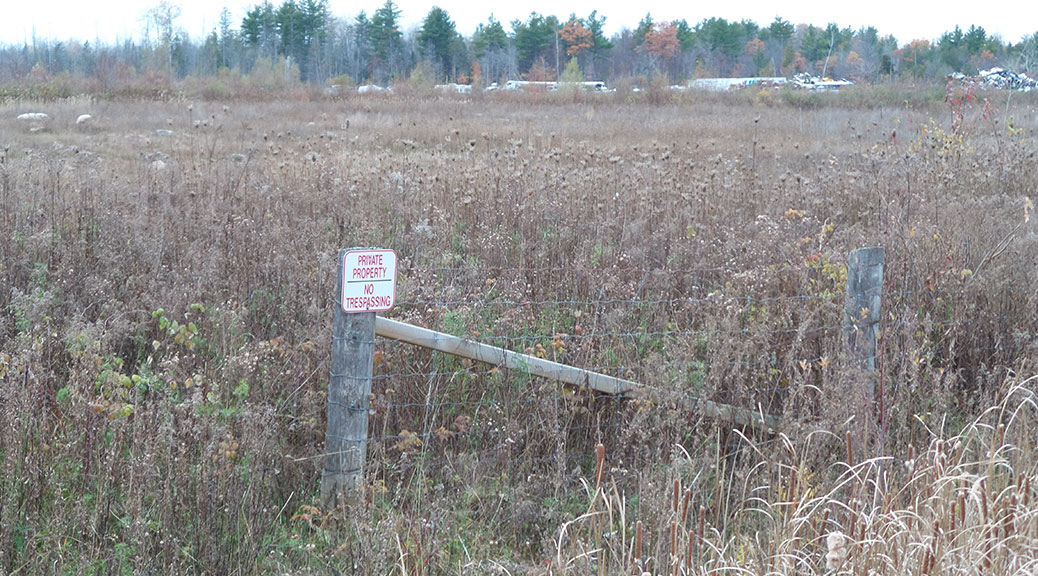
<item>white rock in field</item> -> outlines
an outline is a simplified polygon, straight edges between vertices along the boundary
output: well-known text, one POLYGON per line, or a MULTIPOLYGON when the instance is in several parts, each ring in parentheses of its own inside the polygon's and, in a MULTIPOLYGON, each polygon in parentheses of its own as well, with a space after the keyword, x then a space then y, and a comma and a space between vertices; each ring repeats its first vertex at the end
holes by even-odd
POLYGON ((93 118, 91 114, 82 114, 77 118, 75 123, 78 125, 85 124, 91 122, 93 118))
POLYGON ((49 119, 49 115, 45 113, 37 112, 33 112, 29 113, 24 113, 16 117, 18 120, 27 121, 41 121, 49 119))

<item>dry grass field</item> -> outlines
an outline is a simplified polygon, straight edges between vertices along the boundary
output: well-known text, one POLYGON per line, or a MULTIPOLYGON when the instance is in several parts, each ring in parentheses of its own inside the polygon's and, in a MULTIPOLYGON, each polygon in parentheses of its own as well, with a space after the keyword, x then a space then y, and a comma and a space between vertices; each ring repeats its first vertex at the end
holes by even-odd
POLYGON ((0 574, 855 574, 1038 574, 1038 299, 1037 144, 1038 100, 1032 94, 951 94, 878 88, 840 93, 477 95, 468 99, 405 95, 254 102, 73 100, 0 104, 0 574), (399 254, 398 302, 390 317, 640 382, 644 393, 626 399, 600 395, 380 339, 377 347, 365 492, 354 506, 322 511, 318 500, 324 436, 337 250, 357 246, 392 248, 399 254), (884 297, 877 374, 861 375, 845 352, 841 327, 848 252, 868 245, 885 248, 884 297), (700 399, 781 417, 778 430, 760 431, 702 415, 700 399), (23 112, 46 112, 47 121, 17 120, 23 112), (878 388, 875 404, 863 392, 870 379, 878 388))

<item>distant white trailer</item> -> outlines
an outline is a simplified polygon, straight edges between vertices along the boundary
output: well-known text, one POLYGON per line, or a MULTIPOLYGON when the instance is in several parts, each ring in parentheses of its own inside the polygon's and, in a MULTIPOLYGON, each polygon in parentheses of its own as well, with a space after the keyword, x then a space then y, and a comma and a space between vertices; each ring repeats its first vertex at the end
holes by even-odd
POLYGON ((442 84, 434 86, 437 91, 449 93, 470 94, 472 91, 472 85, 452 83, 442 84))
POLYGON ((784 77, 745 77, 741 78, 703 78, 694 80, 689 83, 689 87, 695 89, 711 91, 725 91, 744 88, 756 85, 783 85, 788 83, 788 79, 784 77))
MULTIPOLYGON (((604 81, 565 82, 545 81, 533 81, 511 80, 499 89, 511 91, 526 89, 529 90, 539 90, 554 91, 569 87, 575 87, 590 91, 609 92, 604 81)), ((491 85, 490 89, 496 89, 496 83, 491 85)))
POLYGON ((512 91, 524 89, 532 89, 555 90, 557 82, 541 81, 531 81, 509 80, 502 89, 512 91))
POLYGON ((391 89, 377 85, 370 84, 368 85, 363 85, 359 86, 357 90, 359 94, 376 93, 391 91, 391 89))
POLYGON ((587 91, 606 92, 608 90, 604 81, 586 81, 582 82, 564 82, 550 83, 555 85, 549 88, 549 90, 554 90, 563 89, 569 87, 573 87, 580 88, 587 91))

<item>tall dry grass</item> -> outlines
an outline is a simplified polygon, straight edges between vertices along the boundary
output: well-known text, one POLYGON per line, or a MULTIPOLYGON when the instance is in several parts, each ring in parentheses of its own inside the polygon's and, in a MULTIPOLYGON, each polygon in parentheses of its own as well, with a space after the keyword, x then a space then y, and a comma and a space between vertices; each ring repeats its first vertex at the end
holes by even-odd
POLYGON ((849 444, 830 470, 817 470, 809 464, 818 441, 833 434, 825 429, 795 440, 780 433, 776 450, 754 449, 741 482, 733 487, 741 502, 726 525, 709 521, 710 492, 692 458, 676 458, 670 471, 659 475, 664 481, 649 491, 653 501, 642 505, 645 522, 630 517, 629 502, 615 485, 585 483, 588 512, 563 524, 557 533, 556 552, 547 572, 557 574, 609 573, 708 574, 725 571, 753 574, 941 574, 964 573, 1031 574, 1038 568, 1038 514, 1035 507, 1035 436, 1031 423, 1038 411, 1034 377, 1007 382, 996 404, 954 434, 944 430, 945 422, 933 423, 931 444, 917 451, 910 449, 905 457, 882 456, 857 460, 849 444))
POLYGON ((848 539, 847 571, 940 571, 986 554, 994 565, 1022 571, 1034 543, 1026 480, 1034 474, 1026 427, 1007 421, 1004 442, 990 408, 1027 412, 1035 358, 1035 233, 1024 206, 1033 197, 1034 101, 1023 96, 951 106, 930 100, 867 108, 852 100, 819 103, 759 94, 644 101, 632 98, 401 97, 255 103, 116 101, 7 102, 0 110, 0 270, 5 288, 0 294, 0 568, 9 573, 310 572, 400 573, 626 571, 637 521, 644 525, 643 568, 671 572, 667 534, 675 478, 692 503, 674 529, 676 541, 693 541, 697 570, 742 566, 752 572, 825 571, 822 539, 840 530, 848 539), (636 379, 653 393, 636 400, 598 398, 390 342, 379 342, 367 503, 361 511, 314 509, 322 448, 336 251, 349 246, 390 246, 401 258, 397 318, 636 379), (868 244, 886 247, 885 305, 878 375, 883 407, 871 408, 842 352, 840 329, 846 253, 868 244), (784 416, 779 437, 758 436, 697 415, 696 396, 784 416), (988 517, 936 531, 968 479, 984 478, 988 517), (597 498, 592 481, 595 444, 603 443, 610 468, 597 498), (13 118, 29 109, 49 112, 50 123, 30 128, 13 118), (1006 522, 1023 529, 1004 546, 994 537, 1006 522), (95 115, 94 124, 73 124, 82 112, 95 115), (900 461, 918 462, 909 476, 900 461))

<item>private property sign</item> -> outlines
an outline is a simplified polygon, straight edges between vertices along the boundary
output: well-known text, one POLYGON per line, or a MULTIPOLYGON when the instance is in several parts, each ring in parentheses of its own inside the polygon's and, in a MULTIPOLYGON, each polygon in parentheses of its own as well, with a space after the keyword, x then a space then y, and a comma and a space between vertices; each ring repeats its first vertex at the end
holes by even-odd
POLYGON ((349 250, 343 256, 342 307, 344 312, 351 313, 386 311, 392 308, 395 297, 396 253, 391 249, 372 249, 370 250, 349 250))

